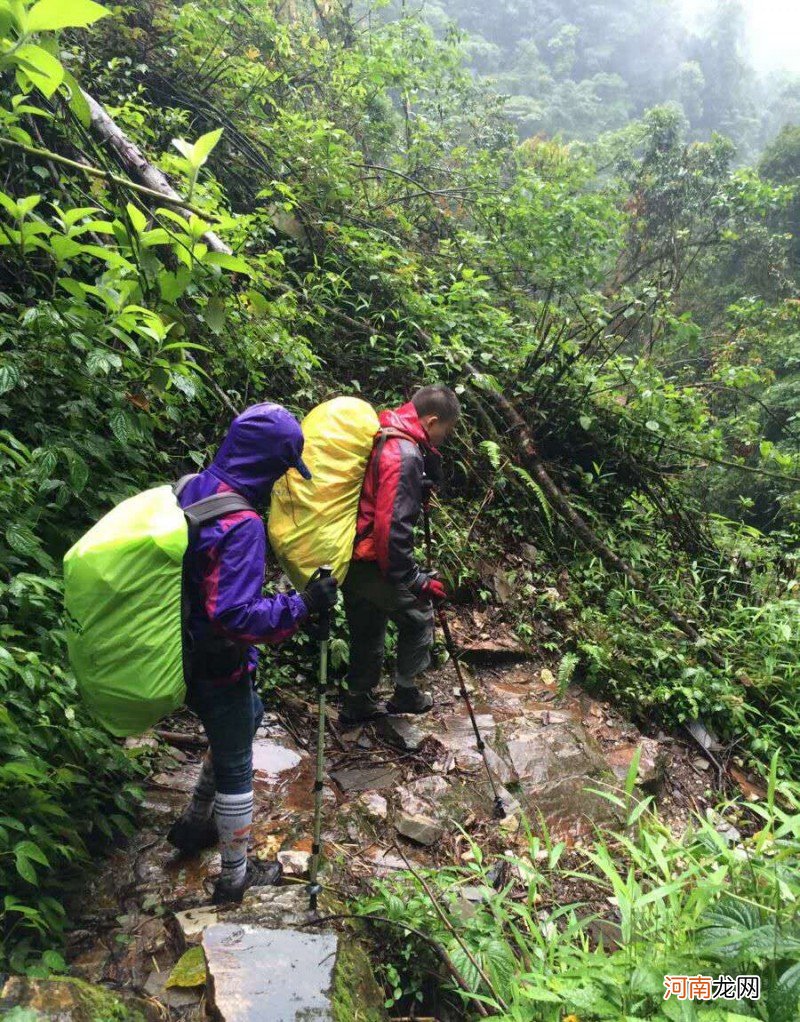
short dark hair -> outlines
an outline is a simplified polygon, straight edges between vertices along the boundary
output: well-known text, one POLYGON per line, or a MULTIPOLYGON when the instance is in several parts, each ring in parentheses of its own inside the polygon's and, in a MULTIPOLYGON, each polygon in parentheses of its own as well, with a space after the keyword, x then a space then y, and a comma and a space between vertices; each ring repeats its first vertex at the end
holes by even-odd
POLYGON ((461 410, 459 399, 453 390, 441 384, 423 386, 412 396, 412 402, 419 416, 435 415, 444 422, 456 422, 460 416, 461 410))

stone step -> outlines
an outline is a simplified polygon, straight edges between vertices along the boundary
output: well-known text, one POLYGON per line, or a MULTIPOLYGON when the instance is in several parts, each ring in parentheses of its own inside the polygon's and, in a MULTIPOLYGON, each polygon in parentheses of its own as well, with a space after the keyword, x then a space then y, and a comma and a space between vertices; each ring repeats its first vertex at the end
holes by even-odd
POLYGON ((305 933, 287 929, 272 930, 245 923, 218 923, 207 928, 203 935, 203 946, 207 959, 209 1003, 218 1022, 264 1022, 333 1022, 332 993, 339 938, 333 933, 305 933))

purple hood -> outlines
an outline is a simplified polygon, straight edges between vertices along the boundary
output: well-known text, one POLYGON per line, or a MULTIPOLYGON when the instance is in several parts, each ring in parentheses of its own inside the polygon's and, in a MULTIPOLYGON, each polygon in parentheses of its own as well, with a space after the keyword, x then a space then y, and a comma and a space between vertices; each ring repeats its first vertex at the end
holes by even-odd
POLYGON ((301 427, 293 415, 280 405, 269 403, 262 403, 249 408, 234 419, 228 433, 211 465, 202 475, 209 474, 243 495, 256 506, 263 506, 268 502, 273 485, 289 468, 297 466, 301 459, 304 443, 301 427))
MULTIPOLYGON (((267 554, 265 527, 256 510, 233 512, 201 526, 188 552, 189 633, 194 653, 193 672, 231 683, 253 670, 258 659, 253 644, 280 643, 293 634, 309 614, 303 599, 295 593, 262 594, 267 554)), ((180 494, 179 503, 183 508, 212 494, 232 489, 245 497, 257 508, 267 505, 274 482, 293 466, 304 472, 302 463, 303 437, 299 423, 287 410, 276 404, 264 403, 249 408, 235 419, 211 466, 190 480, 180 494)))

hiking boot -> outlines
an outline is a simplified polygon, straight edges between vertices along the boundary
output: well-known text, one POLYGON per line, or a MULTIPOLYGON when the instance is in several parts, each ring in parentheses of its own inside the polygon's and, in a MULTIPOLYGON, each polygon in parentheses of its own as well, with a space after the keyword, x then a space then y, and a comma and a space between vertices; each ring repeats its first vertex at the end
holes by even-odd
POLYGON ((216 845, 219 839, 217 827, 213 817, 206 820, 193 820, 182 815, 171 826, 166 836, 168 841, 176 848, 185 854, 194 854, 216 845))
POLYGON ((387 715, 387 709, 384 703, 376 699, 371 692, 357 693, 346 692, 343 698, 339 715, 339 723, 346 728, 376 720, 387 715))
POLYGON ((429 712, 432 708, 434 702, 432 697, 429 693, 423 692, 416 686, 396 686, 392 697, 387 704, 387 709, 390 714, 421 714, 429 712))
POLYGON ((248 860, 244 878, 237 884, 232 883, 223 876, 217 880, 212 897, 212 904, 217 905, 232 903, 240 903, 246 890, 253 887, 275 886, 280 882, 282 875, 282 867, 280 863, 276 862, 261 863, 253 860, 248 860))

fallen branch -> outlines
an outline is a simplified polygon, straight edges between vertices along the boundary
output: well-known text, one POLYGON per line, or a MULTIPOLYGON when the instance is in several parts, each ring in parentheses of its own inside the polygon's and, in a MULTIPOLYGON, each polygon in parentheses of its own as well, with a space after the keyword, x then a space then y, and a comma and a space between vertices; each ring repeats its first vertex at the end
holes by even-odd
POLYGON ((694 625, 668 605, 648 584, 642 575, 620 557, 600 539, 562 493, 550 476, 538 454, 532 434, 527 424, 511 402, 499 391, 485 386, 482 374, 467 362, 465 369, 473 381, 505 421, 511 433, 516 436, 519 452, 530 473, 542 489, 549 502, 560 516, 587 547, 597 553, 605 567, 626 577, 641 591, 658 611, 705 652, 711 661, 720 668, 726 667, 725 659, 709 645, 694 625))
MULTIPOLYGON (((172 187, 165 175, 148 161, 142 152, 124 133, 100 104, 86 90, 81 90, 90 112, 92 130, 114 153, 120 162, 132 177, 136 178, 148 189, 163 200, 169 200, 171 204, 192 212, 197 212, 172 187)), ((232 250, 213 231, 207 231, 202 238, 211 250, 220 253, 231 254, 232 250)), ((201 212, 205 218, 209 215, 201 212)))
POLYGON ((106 180, 124 188, 157 200, 167 205, 172 205, 193 213, 204 219, 217 219, 216 216, 188 202, 176 194, 172 196, 118 176, 109 171, 65 157, 45 148, 40 148, 0 136, 0 146, 16 149, 41 159, 49 164, 54 163, 79 171, 88 176, 106 180))

